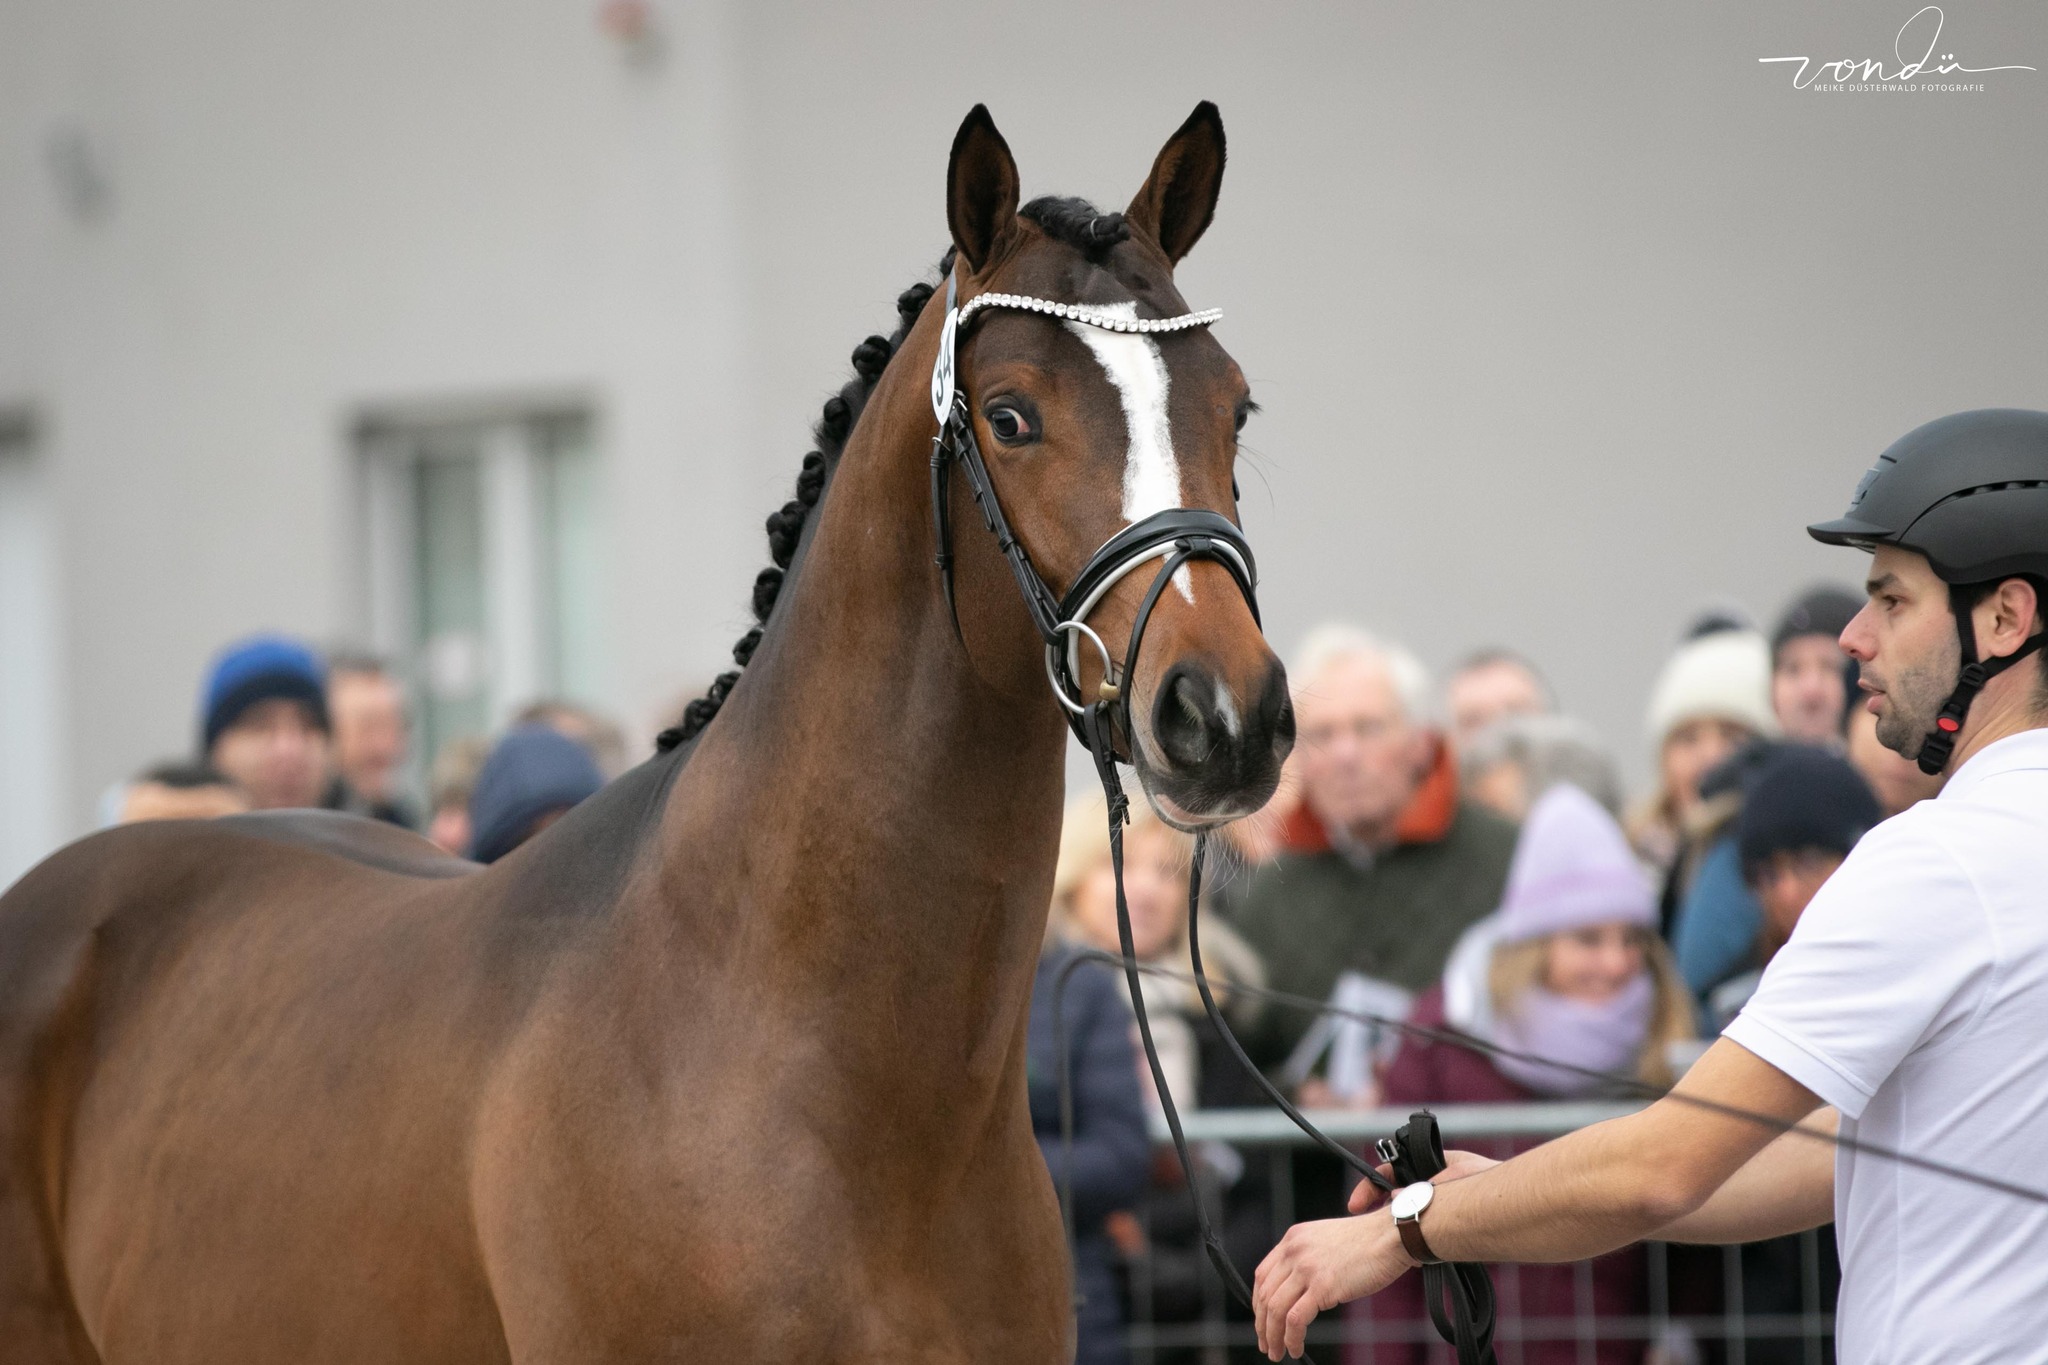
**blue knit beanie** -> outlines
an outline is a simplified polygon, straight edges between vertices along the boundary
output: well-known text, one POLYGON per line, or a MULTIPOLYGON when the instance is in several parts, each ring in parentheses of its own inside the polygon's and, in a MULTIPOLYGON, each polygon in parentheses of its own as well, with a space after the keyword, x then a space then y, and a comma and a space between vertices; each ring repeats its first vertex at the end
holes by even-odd
POLYGON ((470 857, 480 862, 492 863, 519 845, 543 815, 572 807, 597 792, 605 780, 585 746, 544 725, 530 724, 512 728, 495 747, 480 770, 470 799, 471 839, 470 857))
POLYGON ((215 658, 210 669, 202 700, 201 755, 209 754, 221 734, 231 727, 252 706, 265 700, 286 699, 303 705, 312 724, 324 732, 330 728, 324 688, 324 666, 313 650, 298 641, 282 635, 262 634, 243 639, 224 648, 215 658))

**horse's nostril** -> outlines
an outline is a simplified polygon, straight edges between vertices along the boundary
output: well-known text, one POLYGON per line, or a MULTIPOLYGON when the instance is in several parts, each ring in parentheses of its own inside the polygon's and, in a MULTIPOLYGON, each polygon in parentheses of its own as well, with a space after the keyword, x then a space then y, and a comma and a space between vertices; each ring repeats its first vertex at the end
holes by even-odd
POLYGON ((1176 668, 1160 695, 1154 711, 1154 736, 1165 756, 1176 766, 1189 767, 1199 766, 1208 760, 1214 747, 1217 723, 1204 699, 1204 690, 1190 672, 1176 668))
POLYGON ((1275 678, 1262 702, 1261 712, 1276 745, 1283 753, 1291 748, 1296 737, 1296 717, 1283 675, 1275 678))

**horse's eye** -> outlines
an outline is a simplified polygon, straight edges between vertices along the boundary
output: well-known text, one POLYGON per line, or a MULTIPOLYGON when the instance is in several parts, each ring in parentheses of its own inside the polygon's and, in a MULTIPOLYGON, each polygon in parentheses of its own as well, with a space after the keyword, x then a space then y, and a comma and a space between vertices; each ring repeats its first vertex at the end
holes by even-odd
POLYGON ((1023 444, 1033 438, 1035 434, 1028 419, 1016 408, 1007 404, 990 408, 985 415, 992 432, 998 440, 1007 445, 1023 444))

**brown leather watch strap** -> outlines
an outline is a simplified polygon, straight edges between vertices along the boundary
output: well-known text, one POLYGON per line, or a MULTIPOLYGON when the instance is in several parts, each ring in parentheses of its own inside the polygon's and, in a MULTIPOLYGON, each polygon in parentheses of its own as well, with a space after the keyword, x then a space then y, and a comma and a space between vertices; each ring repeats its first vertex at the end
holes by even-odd
POLYGON ((1405 1251, 1419 1265, 1431 1265, 1442 1263, 1427 1244, 1417 1219, 1396 1220, 1396 1226, 1405 1251))

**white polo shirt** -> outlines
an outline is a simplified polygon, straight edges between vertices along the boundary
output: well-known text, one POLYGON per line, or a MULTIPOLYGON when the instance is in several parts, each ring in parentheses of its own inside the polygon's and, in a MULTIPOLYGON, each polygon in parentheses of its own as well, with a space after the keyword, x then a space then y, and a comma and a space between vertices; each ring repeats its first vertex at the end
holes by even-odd
MULTIPOLYGON (((2048 730, 2036 729, 1999 741, 1969 759, 1941 793, 1872 830, 1816 896, 1726 1036, 1795 1079, 1841 1111, 1844 1135, 2048 1192, 2048 730)), ((1879 1156, 1837 1148, 1835 1190, 1836 1224, 1844 1275, 1837 1320, 1838 1356, 1844 1365, 1953 1365, 2048 1361, 2048 1205, 1906 1166, 1879 1156)))

